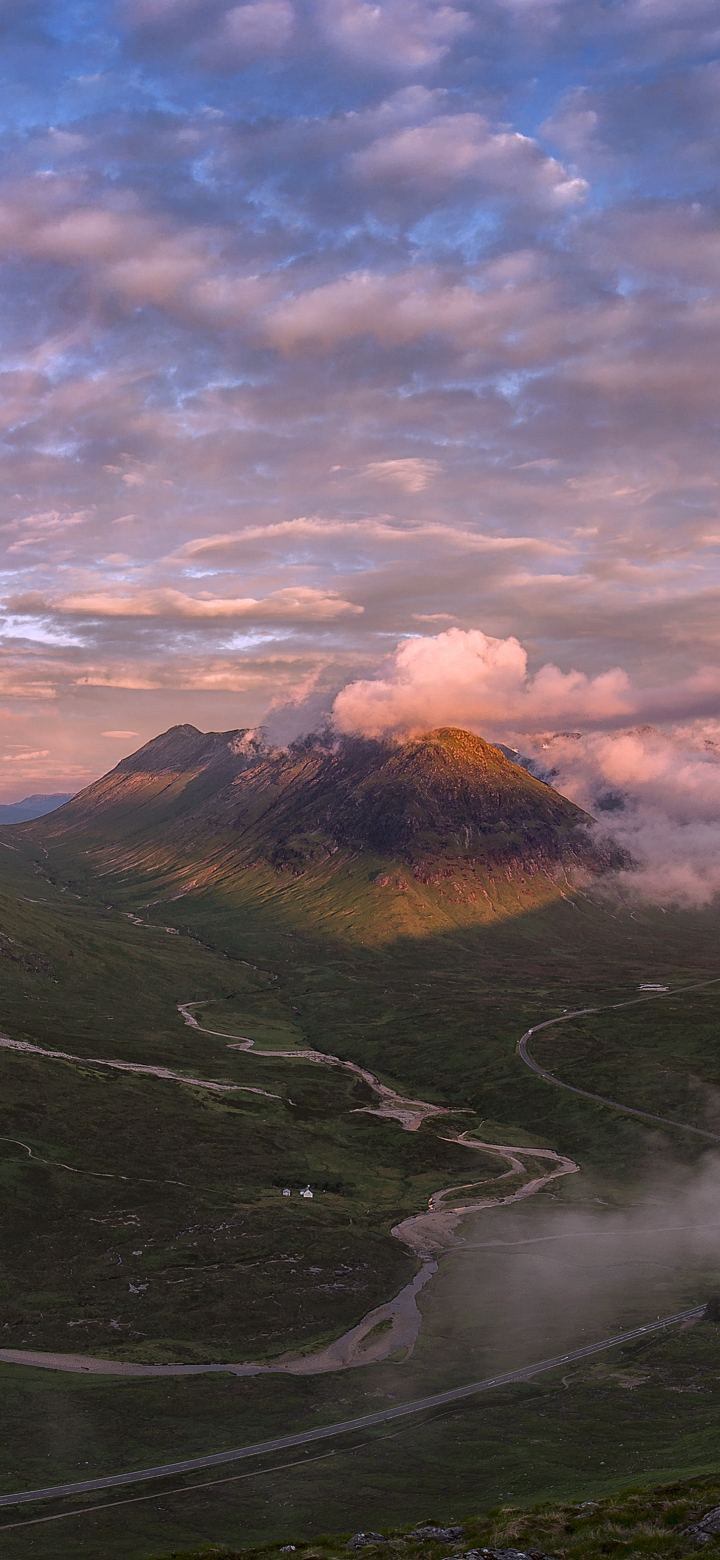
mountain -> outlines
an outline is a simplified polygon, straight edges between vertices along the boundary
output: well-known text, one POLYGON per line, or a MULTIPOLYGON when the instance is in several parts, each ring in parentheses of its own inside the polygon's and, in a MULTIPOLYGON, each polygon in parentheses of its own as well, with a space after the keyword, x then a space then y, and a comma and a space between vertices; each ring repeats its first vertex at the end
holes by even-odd
POLYGON ((338 919, 363 900, 362 921, 380 935, 414 930, 407 918, 413 905, 424 914, 462 903, 473 920, 547 902, 575 883, 630 864, 626 854, 598 832, 590 816, 483 739, 456 728, 442 728, 402 744, 313 734, 283 751, 267 751, 253 731, 202 732, 184 724, 160 735, 68 802, 47 822, 27 830, 50 849, 55 870, 78 883, 100 875, 107 887, 155 896, 154 901, 219 890, 239 902, 260 898, 300 902, 292 886, 303 879, 303 916, 338 919), (399 921, 378 906, 378 887, 409 896, 399 921), (338 898, 338 878, 346 880, 338 898))
POLYGON ((71 799, 74 793, 57 793, 47 794, 37 793, 13 803, 7 804, 0 804, 0 824, 15 824, 27 822, 45 815, 55 810, 71 799))
POLYGON ((63 808, 56 821, 59 833, 88 828, 93 831, 99 823, 103 831, 111 825, 117 839, 130 838, 150 828, 162 829, 177 819, 196 815, 200 818, 205 804, 228 787, 243 769, 257 760, 260 745, 252 733, 244 730, 203 733, 186 724, 173 727, 121 761, 114 769, 78 793, 63 808))

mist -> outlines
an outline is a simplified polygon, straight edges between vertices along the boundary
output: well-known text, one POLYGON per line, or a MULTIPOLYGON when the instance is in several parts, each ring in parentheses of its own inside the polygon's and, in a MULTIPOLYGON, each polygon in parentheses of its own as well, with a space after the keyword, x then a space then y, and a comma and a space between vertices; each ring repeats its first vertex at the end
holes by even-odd
POLYGON ((720 1288, 720 1155, 710 1151, 694 1169, 670 1168, 647 1180, 630 1204, 613 1207, 607 1192, 594 1198, 590 1187, 581 1205, 569 1206, 543 1195, 505 1209, 491 1210, 464 1219, 455 1234, 460 1243, 442 1263, 434 1297, 432 1287, 427 1301, 451 1309, 453 1326, 473 1350, 480 1347, 494 1365, 511 1358, 530 1361, 625 1328, 707 1302, 720 1288))
POLYGON ((533 761, 533 770, 598 820, 599 826, 627 849, 638 866, 619 875, 622 882, 632 892, 662 905, 704 906, 720 891, 720 722, 705 722, 668 731, 647 727, 604 732, 550 734, 539 738, 518 733, 516 742, 533 761))

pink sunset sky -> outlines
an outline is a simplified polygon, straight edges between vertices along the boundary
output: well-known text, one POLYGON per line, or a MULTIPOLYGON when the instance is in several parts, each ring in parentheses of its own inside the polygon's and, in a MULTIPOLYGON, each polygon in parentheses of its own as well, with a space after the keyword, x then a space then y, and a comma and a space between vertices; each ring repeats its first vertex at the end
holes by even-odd
MULTIPOLYGON (((720 23, 710 0, 260 0, 127 0, 69 8, 58 0, 1 0, 5 75, 0 203, 4 293, 0 403, 3 433, 0 800, 81 786, 170 724, 188 721, 206 730, 259 725, 286 736, 333 713, 339 729, 397 733, 452 722, 513 743, 572 726, 601 764, 617 731, 650 722, 699 750, 719 733, 717 388, 720 336, 717 130, 720 117, 720 23)), ((634 757, 643 785, 650 758, 634 757)))

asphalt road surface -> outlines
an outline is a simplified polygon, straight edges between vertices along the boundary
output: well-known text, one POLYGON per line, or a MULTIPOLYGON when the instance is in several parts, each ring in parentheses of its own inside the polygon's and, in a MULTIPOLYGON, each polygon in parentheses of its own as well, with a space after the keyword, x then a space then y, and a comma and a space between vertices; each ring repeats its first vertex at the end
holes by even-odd
POLYGON ((537 1063, 528 1052, 528 1043, 534 1034, 548 1027, 583 1016, 619 1009, 641 1002, 651 1001, 678 995, 720 982, 720 976, 685 987, 635 998, 618 1003, 568 1012, 533 1027, 524 1034, 518 1044, 518 1053, 525 1064, 539 1076, 561 1088, 624 1113, 657 1123, 671 1126, 715 1142, 720 1142, 720 1135, 683 1123, 616 1102, 560 1080, 537 1063))
POLYGON ((472 1384, 453 1389, 368 1415, 227 1451, 110 1476, 0 1496, 0 1506, 10 1506, 128 1485, 216 1466, 317 1442, 344 1434, 374 1427, 402 1417, 430 1411, 492 1389, 520 1381, 601 1352, 676 1324, 699 1318, 705 1308, 698 1306, 552 1358, 472 1384))

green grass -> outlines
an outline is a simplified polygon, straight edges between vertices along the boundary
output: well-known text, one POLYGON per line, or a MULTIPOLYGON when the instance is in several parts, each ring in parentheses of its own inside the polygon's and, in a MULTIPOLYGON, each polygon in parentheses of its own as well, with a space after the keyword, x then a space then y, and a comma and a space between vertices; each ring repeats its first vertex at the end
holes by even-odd
MULTIPOLYGON (((425 1207, 430 1192, 497 1172, 498 1163, 441 1141, 447 1120, 414 1134, 356 1111, 372 1099, 356 1079, 303 1062, 263 1057, 263 1049, 318 1048, 369 1067, 394 1088, 462 1112, 451 1123, 490 1141, 556 1148, 581 1162, 582 1172, 531 1202, 473 1225, 476 1240, 531 1231, 554 1210, 630 1205, 658 1169, 688 1176, 706 1151, 701 1141, 648 1127, 548 1085, 523 1068, 514 1051, 520 1033, 556 1012, 630 997, 645 979, 684 983, 719 973, 716 913, 629 912, 598 896, 537 906, 505 884, 504 915, 486 919, 431 884, 380 899, 370 879, 382 861, 346 860, 299 879, 261 869, 147 908, 147 901, 177 888, 155 865, 98 879, 92 865, 67 851, 35 877, 35 847, 1 854, 2 1027, 11 1037, 81 1056, 159 1064, 198 1078, 234 1081, 280 1094, 212 1096, 194 1087, 0 1051, 3 1134, 84 1174, 31 1163, 18 1144, 0 1144, 4 1252, 0 1335, 5 1345, 149 1360, 275 1358, 286 1349, 310 1349, 341 1332, 404 1284, 417 1266, 388 1232, 402 1215, 425 1207), (197 1000, 199 1023, 257 1041, 251 1054, 183 1024, 176 1003, 197 1000), (324 1190, 308 1205, 280 1193, 308 1181, 324 1190)), ((159 1548, 220 1540, 236 1545, 419 1520, 418 1492, 445 1521, 505 1500, 593 1498, 612 1482, 714 1466, 718 1436, 716 1330, 705 1327, 683 1336, 704 1381, 678 1393, 656 1372, 635 1387, 597 1373, 509 1390, 448 1415, 305 1467, 176 1498, 159 1486, 156 1500, 12 1533, 12 1554, 134 1560, 159 1548)), ((528 1320, 498 1330, 513 1278, 482 1253, 448 1258, 421 1301, 426 1320, 414 1359, 321 1378, 106 1380, 0 1367, 3 1439, 13 1449, 3 1488, 21 1488, 203 1452, 363 1411, 392 1396, 397 1400, 547 1355, 533 1272, 527 1269, 528 1320)), ((533 1044, 537 1059, 581 1086, 688 1120, 710 1121, 718 1081, 717 994, 647 1004, 547 1032, 533 1044)), ((591 1314, 598 1332, 703 1299, 720 1284, 719 1264, 705 1250, 668 1275, 645 1269, 591 1314)), ((559 1349, 581 1323, 555 1305, 559 1349)))
POLYGON ((669 1117, 720 1135, 720 985, 677 996, 672 995, 616 1013, 604 1013, 572 1021, 532 1038, 533 1057, 564 1081, 662 1116, 669 1117))
MULTIPOLYGON (((444 1542, 407 1529, 386 1534, 384 1543, 366 1543, 362 1552, 371 1560, 400 1555, 436 1560, 474 1548, 547 1552, 561 1560, 606 1560, 607 1555, 629 1560, 646 1556, 680 1560, 701 1547, 687 1530, 720 1501, 720 1476, 711 1474, 657 1486, 628 1488, 590 1502, 544 1502, 527 1512, 506 1508, 463 1521, 463 1538, 444 1542)), ((218 1560, 273 1560, 283 1552, 277 1545, 253 1549, 204 1548, 200 1551, 175 1551, 161 1560, 198 1560, 216 1555, 218 1560)), ((345 1534, 293 1546, 298 1560, 324 1560, 332 1556, 357 1553, 349 1545, 345 1534)), ((715 1555, 720 1548, 719 1536, 702 1545, 703 1551, 715 1555)))
MULTIPOLYGON (((718 1433, 720 1429, 720 1340, 717 1327, 701 1324, 670 1338, 654 1338, 531 1382, 508 1387, 416 1421, 338 1440, 334 1447, 300 1449, 251 1465, 229 1465, 144 1486, 0 1511, 0 1534, 14 1560, 140 1560, 172 1553, 255 1552, 274 1557, 282 1544, 296 1544, 304 1557, 344 1554, 346 1537, 358 1531, 404 1532, 424 1520, 465 1525, 467 1541, 430 1550, 432 1557, 481 1544, 538 1548, 555 1555, 692 1554, 693 1548, 652 1547, 718 1500, 718 1433), (691 1489, 668 1492, 661 1510, 652 1515, 651 1484, 694 1478, 691 1489), (648 1548, 644 1524, 663 1519, 648 1548), (598 1501, 601 1514, 577 1509, 583 1501, 598 1501), (36 1522, 65 1512, 76 1513, 58 1521, 36 1522), (618 1486, 632 1489, 618 1502, 618 1486)), ((259 1384, 220 1378, 118 1383, 110 1404, 105 1383, 87 1378, 40 1377, 5 1367, 0 1369, 15 1468, 25 1448, 35 1460, 36 1482, 53 1482, 59 1466, 81 1478, 88 1465, 98 1470, 97 1443, 106 1445, 105 1467, 151 1465, 171 1444, 176 1452, 235 1445, 285 1428, 347 1416, 352 1403, 378 1407, 402 1390, 400 1368, 362 1368, 348 1377, 259 1384)))

